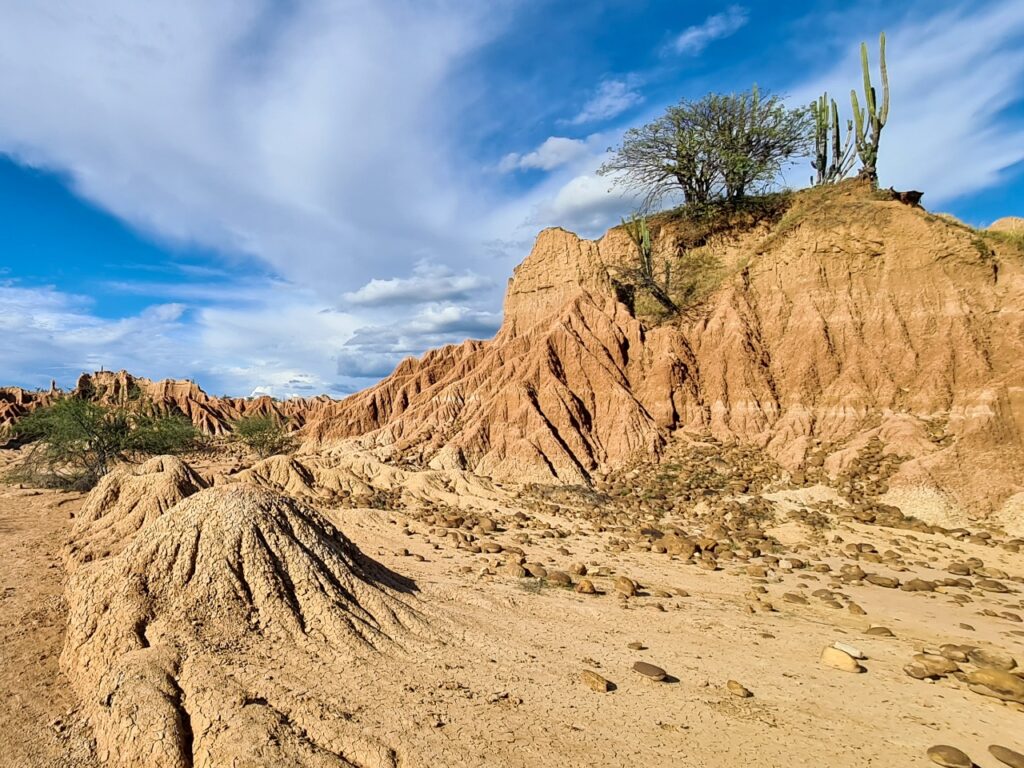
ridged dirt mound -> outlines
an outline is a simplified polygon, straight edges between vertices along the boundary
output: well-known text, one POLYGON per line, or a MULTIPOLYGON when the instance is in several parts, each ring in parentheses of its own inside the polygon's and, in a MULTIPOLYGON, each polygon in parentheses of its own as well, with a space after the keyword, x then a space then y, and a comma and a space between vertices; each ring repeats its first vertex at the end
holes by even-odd
MULTIPOLYGON (((984 237, 966 226, 878 196, 853 184, 799 194, 782 220, 743 232, 722 233, 692 249, 720 264, 720 284, 704 303, 676 322, 653 326, 640 320, 613 285, 635 254, 620 228, 593 242, 559 229, 545 231, 509 283, 503 327, 493 340, 446 347, 403 362, 389 378, 314 417, 304 430, 306 452, 352 443, 390 458, 414 458, 435 467, 467 469, 501 480, 583 482, 596 473, 657 454, 678 429, 764 446, 783 466, 796 470, 822 455, 833 474, 854 462, 861 448, 877 436, 887 452, 907 459, 893 484, 939 488, 971 513, 993 508, 1024 488, 1024 258, 1012 244, 984 237)), ((654 242, 657 261, 686 251, 686 227, 668 218, 660 221, 654 242)))
POLYGON ((96 560, 118 553, 128 544, 139 529, 158 518, 179 502, 207 486, 206 482, 180 459, 172 456, 161 456, 149 460, 138 466, 125 465, 118 467, 105 476, 91 493, 75 521, 65 553, 68 570, 73 572, 79 564, 96 560))
POLYGON ((140 529, 121 554, 79 568, 69 579, 65 596, 70 612, 62 666, 80 698, 96 737, 100 759, 122 766, 310 766, 393 765, 392 751, 359 733, 330 695, 310 699, 288 679, 319 679, 327 691, 331 680, 379 649, 398 649, 410 630, 423 631, 419 614, 400 597, 414 585, 366 557, 315 510, 282 496, 248 485, 201 490, 140 529))

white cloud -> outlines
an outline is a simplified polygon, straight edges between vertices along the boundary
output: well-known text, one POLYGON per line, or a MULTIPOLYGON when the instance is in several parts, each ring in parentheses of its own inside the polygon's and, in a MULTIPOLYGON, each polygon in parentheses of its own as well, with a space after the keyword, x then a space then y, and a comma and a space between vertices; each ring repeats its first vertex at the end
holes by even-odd
POLYGON ((642 102, 643 98, 631 81, 625 80, 609 79, 603 81, 591 99, 586 102, 579 113, 568 122, 574 125, 578 125, 609 120, 642 102))
POLYGON ((729 7, 723 12, 709 16, 701 24, 688 27, 672 41, 671 47, 676 53, 688 55, 698 55, 709 45, 713 42, 730 36, 746 25, 749 19, 748 9, 740 6, 734 5, 729 7))
POLYGON ((137 227, 161 236, 256 255, 287 279, 311 285, 326 298, 376 275, 405 270, 410 260, 443 254, 448 261, 466 252, 475 234, 458 225, 481 201, 452 151, 452 121, 459 110, 459 90, 449 88, 449 78, 469 53, 489 39, 506 15, 468 0, 354 0, 340 4, 324 0, 287 4, 232 0, 222 3, 188 0, 169 4, 111 0, 100 4, 62 4, 58 13, 44 3, 5 3, 0 46, 0 149, 22 162, 63 172, 81 195, 137 227))
MULTIPOLYGON (((1019 42, 1024 32, 1024 3, 1006 1, 979 8, 967 6, 887 30, 887 60, 891 89, 891 106, 887 124, 882 133, 878 166, 881 184, 925 191, 924 203, 931 207, 977 191, 998 182, 1000 171, 1024 159, 1024 128, 1000 119, 1001 112, 1019 99, 1024 73, 1024 49, 1019 42)), ((862 91, 858 38, 851 36, 842 44, 847 53, 828 74, 795 88, 794 103, 807 103, 825 90, 835 94, 842 114, 850 116, 849 87, 862 91)), ((869 45, 875 87, 881 95, 876 40, 869 45)))
POLYGON ((588 143, 583 140, 552 136, 545 140, 536 150, 522 155, 515 153, 509 153, 502 160, 499 166, 499 170, 506 172, 519 169, 537 169, 549 171, 567 164, 585 155, 588 151, 588 143))
POLYGON ((455 274, 446 266, 420 262, 414 266, 412 275, 407 278, 372 279, 357 290, 343 294, 343 300, 347 305, 364 306, 407 305, 445 300, 463 300, 471 298, 492 285, 492 281, 487 277, 468 271, 462 274, 455 274))
POLYGON ((427 348, 460 343, 468 338, 486 339, 494 335, 501 323, 500 314, 449 303, 438 303, 422 307, 411 319, 359 329, 340 350, 336 360, 339 375, 350 377, 379 378, 390 373, 402 359, 420 354, 427 348))
POLYGON ((611 226, 618 223, 620 218, 636 207, 636 200, 630 195, 613 187, 611 179, 593 174, 583 174, 571 178, 558 188, 552 197, 537 204, 527 220, 535 226, 561 226, 584 236, 594 237, 602 234, 611 226))
POLYGON ((85 297, 63 293, 51 287, 25 287, 8 282, 0 284, 0 355, 6 371, 22 373, 31 370, 29 377, 16 383, 42 387, 48 385, 51 378, 65 385, 72 382, 82 372, 103 367, 145 366, 149 370, 167 371, 182 361, 181 355, 184 306, 176 303, 154 305, 135 315, 114 319, 98 317, 92 311, 91 302, 85 297))

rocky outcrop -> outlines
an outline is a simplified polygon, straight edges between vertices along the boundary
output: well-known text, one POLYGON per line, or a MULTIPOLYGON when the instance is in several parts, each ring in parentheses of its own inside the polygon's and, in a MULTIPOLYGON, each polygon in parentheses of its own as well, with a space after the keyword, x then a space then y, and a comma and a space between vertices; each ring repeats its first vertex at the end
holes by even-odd
POLYGON ((116 372, 104 371, 81 375, 71 395, 110 405, 124 405, 141 400, 154 405, 159 411, 183 414, 204 434, 216 436, 230 433, 232 423, 242 417, 256 415, 272 415, 296 428, 302 426, 307 418, 335 401, 326 396, 280 400, 265 396, 243 398, 210 396, 190 380, 166 380, 156 381, 134 376, 124 370, 116 372))
POLYGON ((4 447, 7 442, 12 439, 12 429, 14 424, 27 413, 36 408, 52 403, 61 394, 54 384, 49 391, 36 391, 26 390, 20 387, 0 387, 0 448, 4 447))
MULTIPOLYGON (((858 447, 877 436, 888 453, 907 459, 894 483, 926 484, 953 493, 963 504, 991 507, 1021 489, 1024 412, 1024 280, 1021 256, 1009 243, 986 240, 968 227, 850 186, 801 194, 780 222, 714 238, 700 247, 722 267, 722 283, 703 305, 675 323, 643 323, 614 288, 618 274, 631 258, 630 244, 619 229, 594 242, 557 229, 545 231, 509 283, 503 327, 493 340, 446 347, 403 362, 389 378, 308 420, 304 451, 315 451, 349 442, 393 458, 412 458, 439 468, 463 468, 502 480, 585 482, 590 475, 657 453, 672 436, 686 431, 757 444, 793 470, 820 453, 835 473, 856 459, 858 447)), ((659 225, 655 245, 658 255, 678 253, 684 234, 668 218, 659 225)))

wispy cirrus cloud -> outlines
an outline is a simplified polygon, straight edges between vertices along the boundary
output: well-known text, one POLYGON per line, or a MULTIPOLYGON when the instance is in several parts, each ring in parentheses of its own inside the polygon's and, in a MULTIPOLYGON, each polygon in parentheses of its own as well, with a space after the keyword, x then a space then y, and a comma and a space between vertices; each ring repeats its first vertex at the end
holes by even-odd
POLYGON ((731 36, 747 24, 749 19, 749 11, 744 7, 737 5, 732 5, 724 11, 707 17, 702 23, 688 27, 675 37, 670 46, 670 50, 675 53, 693 56, 700 54, 713 42, 731 36))
POLYGON ((566 122, 571 125, 582 125, 610 120, 620 115, 642 102, 644 98, 637 88, 636 77, 625 79, 607 79, 602 81, 593 95, 575 116, 566 122))

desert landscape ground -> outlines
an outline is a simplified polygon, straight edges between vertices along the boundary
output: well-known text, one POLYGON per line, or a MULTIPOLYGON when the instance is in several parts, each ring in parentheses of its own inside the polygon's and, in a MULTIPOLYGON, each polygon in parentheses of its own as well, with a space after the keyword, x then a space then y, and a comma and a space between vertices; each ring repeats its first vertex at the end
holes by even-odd
MULTIPOLYGON (((620 227, 595 242, 547 229, 508 284, 503 327, 493 340, 443 348, 406 362, 376 387, 341 400, 215 399, 190 382, 151 382, 123 372, 85 375, 72 396, 116 404, 142 394, 158 408, 182 414, 212 440, 202 450, 117 466, 89 492, 9 484, 0 488, 0 722, 4 723, 4 764, 18 766, 404 766, 669 765, 764 766, 1024 765, 1024 474, 1024 260, 1014 219, 983 232, 853 182, 801 193, 781 206, 704 231, 670 214, 652 220, 656 254, 702 252, 716 266, 698 309, 668 324, 621 290, 632 247, 620 227), (292 450, 263 459, 226 437, 233 421, 246 413, 272 413, 295 428, 292 450)), ((5 426, 67 393, 8 389, 0 397, 5 426)), ((17 467, 31 448, 12 440, 0 453, 1 471, 17 467)))

